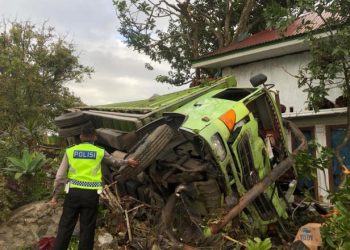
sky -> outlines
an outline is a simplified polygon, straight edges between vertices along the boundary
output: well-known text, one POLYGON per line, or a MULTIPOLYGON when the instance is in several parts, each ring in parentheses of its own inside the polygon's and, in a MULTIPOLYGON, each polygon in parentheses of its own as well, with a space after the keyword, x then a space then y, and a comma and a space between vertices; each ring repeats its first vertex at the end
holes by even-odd
POLYGON ((72 42, 79 54, 80 62, 84 65, 93 67, 95 71, 90 79, 86 79, 81 83, 70 83, 66 86, 87 105, 96 105, 144 99, 150 98, 153 94, 163 94, 187 88, 187 86, 177 87, 154 81, 157 75, 166 74, 171 69, 167 63, 158 64, 152 63, 154 70, 150 71, 145 68, 145 63, 150 62, 149 58, 132 50, 123 43, 123 39, 117 31, 119 23, 111 0, 0 0, 0 17, 6 20, 29 21, 39 26, 46 22, 50 26, 54 27, 57 34, 66 37, 67 41, 72 42))

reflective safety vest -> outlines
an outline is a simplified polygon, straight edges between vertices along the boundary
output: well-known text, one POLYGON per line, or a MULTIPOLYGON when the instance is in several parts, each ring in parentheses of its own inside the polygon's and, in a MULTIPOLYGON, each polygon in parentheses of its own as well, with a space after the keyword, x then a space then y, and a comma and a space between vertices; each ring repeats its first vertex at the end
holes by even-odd
POLYGON ((104 156, 104 149, 98 147, 90 143, 82 143, 71 147, 66 150, 69 167, 68 174, 69 187, 72 188, 88 189, 97 190, 102 190, 102 180, 101 163, 104 156))

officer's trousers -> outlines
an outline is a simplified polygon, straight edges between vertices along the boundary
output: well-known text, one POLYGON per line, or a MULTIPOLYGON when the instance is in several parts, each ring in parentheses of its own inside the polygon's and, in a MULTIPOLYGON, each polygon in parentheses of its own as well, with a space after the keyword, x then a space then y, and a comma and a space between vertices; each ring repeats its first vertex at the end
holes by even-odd
POLYGON ((79 250, 93 250, 95 228, 96 224, 98 201, 98 195, 96 190, 90 190, 74 188, 71 188, 65 198, 63 208, 63 212, 59 224, 58 232, 55 245, 54 250, 65 250, 68 248, 71 237, 77 221, 79 216, 80 223, 79 250))

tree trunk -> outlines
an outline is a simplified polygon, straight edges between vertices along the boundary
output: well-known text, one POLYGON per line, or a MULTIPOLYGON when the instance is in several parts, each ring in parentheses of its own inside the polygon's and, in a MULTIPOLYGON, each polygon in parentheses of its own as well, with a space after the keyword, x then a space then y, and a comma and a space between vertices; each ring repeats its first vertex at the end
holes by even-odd
POLYGON ((238 25, 233 38, 233 41, 237 41, 238 38, 242 33, 247 31, 247 29, 249 18, 254 6, 255 2, 255 0, 247 0, 242 12, 240 18, 238 25))
POLYGON ((226 0, 225 12, 224 29, 224 33, 223 35, 224 39, 223 46, 226 46, 230 44, 232 40, 232 36, 231 23, 233 12, 233 8, 232 1, 230 0, 226 0))

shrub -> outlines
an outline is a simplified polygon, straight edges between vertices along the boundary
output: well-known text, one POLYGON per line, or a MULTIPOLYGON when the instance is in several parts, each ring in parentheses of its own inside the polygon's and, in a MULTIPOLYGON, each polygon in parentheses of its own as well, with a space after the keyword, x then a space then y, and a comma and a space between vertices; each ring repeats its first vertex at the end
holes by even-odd
POLYGON ((331 203, 335 205, 334 215, 328 219, 321 227, 321 234, 326 246, 331 248, 343 250, 350 249, 350 233, 349 235, 350 227, 350 177, 346 177, 345 181, 341 187, 339 187, 337 191, 330 195, 331 203))
POLYGON ((35 153, 31 153, 27 150, 29 149, 24 149, 22 154, 22 158, 14 157, 7 157, 8 161, 8 166, 2 169, 7 173, 14 174, 14 178, 17 180, 21 178, 23 175, 28 176, 34 176, 38 171, 46 162, 46 158, 43 154, 34 152, 35 153))
POLYGON ((259 238, 255 237, 254 240, 248 239, 246 242, 246 246, 248 250, 270 250, 272 246, 271 239, 269 238, 264 239, 263 241, 259 238))

